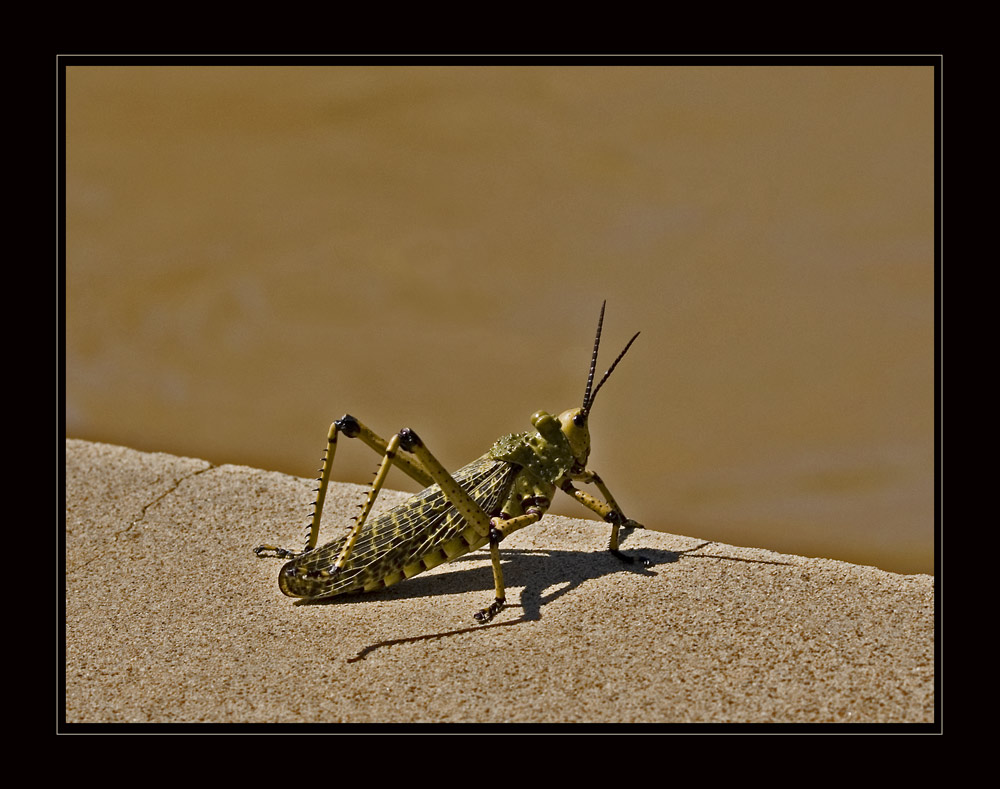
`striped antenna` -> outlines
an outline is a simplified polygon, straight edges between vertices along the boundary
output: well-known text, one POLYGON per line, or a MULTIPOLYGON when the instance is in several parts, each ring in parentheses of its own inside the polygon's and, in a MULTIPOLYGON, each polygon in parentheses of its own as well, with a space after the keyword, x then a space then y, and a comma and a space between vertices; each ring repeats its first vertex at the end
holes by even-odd
POLYGON ((589 411, 589 405, 592 401, 591 396, 591 392, 596 365, 604 315, 606 304, 606 299, 602 304, 598 322, 594 346, 582 408, 585 414, 589 411))
POLYGON ((597 359, 606 301, 602 305, 597 329, 593 354, 582 408, 584 416, 588 415, 598 392, 639 335, 639 331, 631 338, 601 379, 596 388, 592 388, 597 359))

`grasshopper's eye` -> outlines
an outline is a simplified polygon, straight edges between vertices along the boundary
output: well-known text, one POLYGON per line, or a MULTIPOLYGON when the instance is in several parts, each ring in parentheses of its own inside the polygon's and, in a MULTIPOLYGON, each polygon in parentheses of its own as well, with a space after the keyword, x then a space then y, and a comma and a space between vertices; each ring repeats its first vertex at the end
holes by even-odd
POLYGON ((585 415, 581 413, 577 413, 573 418, 574 424, 578 427, 584 427, 587 421, 585 415))

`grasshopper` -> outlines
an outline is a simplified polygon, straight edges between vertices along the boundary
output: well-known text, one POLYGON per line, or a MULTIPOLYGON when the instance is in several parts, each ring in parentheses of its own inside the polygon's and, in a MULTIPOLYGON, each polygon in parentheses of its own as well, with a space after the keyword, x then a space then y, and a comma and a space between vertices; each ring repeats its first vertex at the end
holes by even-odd
POLYGON ((542 519, 557 487, 612 525, 608 550, 623 562, 649 564, 649 560, 627 556, 619 551, 619 530, 645 527, 626 517, 601 478, 586 467, 590 452, 589 416, 597 394, 640 333, 636 332, 594 388, 593 384, 606 302, 601 309, 582 407, 567 410, 556 416, 540 410, 529 419, 535 430, 500 437, 486 454, 451 474, 442 466, 412 429, 405 428, 386 441, 349 414, 334 421, 330 427, 306 546, 302 552, 264 544, 254 548, 255 555, 292 559, 279 570, 279 587, 285 595, 315 600, 351 592, 372 591, 387 587, 489 544, 495 585, 495 601, 474 615, 479 623, 489 622, 507 602, 498 546, 505 537, 542 519), (317 548, 321 517, 337 443, 339 435, 359 439, 383 457, 366 499, 349 534, 317 548), (392 465, 427 487, 395 508, 369 520, 371 509, 392 465), (596 485, 605 501, 575 487, 577 482, 596 485))

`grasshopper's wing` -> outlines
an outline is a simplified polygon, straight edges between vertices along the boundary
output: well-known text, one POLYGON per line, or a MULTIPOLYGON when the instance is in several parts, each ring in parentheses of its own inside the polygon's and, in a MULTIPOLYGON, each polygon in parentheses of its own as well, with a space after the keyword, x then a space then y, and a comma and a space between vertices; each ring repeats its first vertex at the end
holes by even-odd
MULTIPOLYGON (((338 573, 324 575, 321 571, 328 571, 339 555, 347 538, 342 538, 294 559, 283 567, 279 579, 282 591, 291 596, 313 598, 327 597, 347 592, 379 589, 458 557, 485 544, 489 539, 472 529, 449 502, 437 484, 415 495, 402 504, 366 522, 345 564, 338 573)), ((500 508, 507 497, 517 471, 515 465, 484 456, 455 472, 453 477, 490 516, 499 515, 500 508)))

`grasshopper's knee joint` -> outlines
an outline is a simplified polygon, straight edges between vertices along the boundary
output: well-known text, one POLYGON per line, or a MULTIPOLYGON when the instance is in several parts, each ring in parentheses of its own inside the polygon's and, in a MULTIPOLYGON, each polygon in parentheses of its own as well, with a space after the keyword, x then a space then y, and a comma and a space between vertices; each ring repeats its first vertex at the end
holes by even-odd
POLYGON ((402 449, 409 452, 413 450, 414 448, 423 446, 423 442, 415 432, 409 428, 404 428, 399 433, 400 445, 402 449))
POLYGON ((358 437, 361 429, 360 424, 356 418, 349 414, 346 414, 339 419, 334 421, 338 431, 350 438, 358 437))

